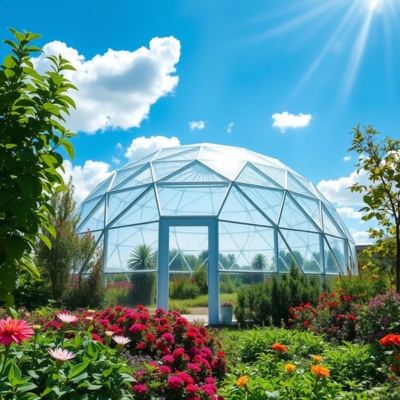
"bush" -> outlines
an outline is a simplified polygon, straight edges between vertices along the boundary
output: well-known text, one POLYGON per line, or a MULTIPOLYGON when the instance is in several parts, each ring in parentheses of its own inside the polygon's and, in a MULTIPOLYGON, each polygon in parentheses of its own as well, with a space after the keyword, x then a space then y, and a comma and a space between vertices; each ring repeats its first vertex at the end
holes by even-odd
POLYGON ((287 322, 289 315, 288 308, 294 305, 298 305, 301 302, 311 302, 313 305, 317 303, 320 290, 320 284, 318 276, 309 277, 303 274, 293 265, 292 266, 289 274, 282 274, 279 279, 274 275, 265 282, 245 288, 241 289, 238 294, 238 304, 234 311, 239 323, 243 324, 250 322, 257 324, 264 324, 268 325, 272 322, 275 326, 279 326, 283 323, 287 322))
POLYGON ((103 307, 105 300, 105 296, 106 290, 102 282, 102 268, 101 264, 97 264, 94 268, 87 279, 79 279, 77 275, 70 276, 70 279, 65 288, 61 301, 63 305, 66 309, 73 310, 80 308, 93 308, 97 309, 103 307))
POLYGON ((129 282, 125 280, 117 280, 119 281, 109 282, 106 285, 105 296, 105 305, 108 307, 114 307, 118 305, 126 306, 130 305, 131 293, 133 289, 133 285, 129 282))
POLYGON ((194 299, 200 295, 200 289, 192 280, 188 278, 183 276, 174 277, 170 283, 170 295, 171 299, 185 300, 186 299, 194 299))
POLYGON ((130 304, 135 306, 141 304, 148 306, 155 302, 156 286, 156 273, 150 272, 139 272, 137 273, 133 273, 130 278, 132 286, 130 297, 130 304))
POLYGON ((375 341, 390 333, 400 333, 400 295, 394 291, 389 291, 388 293, 377 296, 367 304, 360 310, 358 333, 363 340, 370 341, 375 341))

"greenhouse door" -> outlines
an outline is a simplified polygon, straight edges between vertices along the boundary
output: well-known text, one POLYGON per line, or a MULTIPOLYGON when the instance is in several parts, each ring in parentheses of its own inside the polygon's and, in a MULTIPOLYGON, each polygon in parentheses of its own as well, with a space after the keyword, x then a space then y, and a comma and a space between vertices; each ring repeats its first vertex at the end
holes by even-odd
MULTIPOLYGON (((168 311, 169 296, 170 294, 169 286, 170 278, 176 285, 178 280, 188 280, 195 276, 195 272, 203 268, 206 275, 206 282, 208 286, 208 316, 210 324, 217 324, 219 319, 219 289, 218 258, 218 243, 217 220, 208 218, 182 219, 169 218, 167 219, 161 219, 159 233, 159 245, 158 270, 159 272, 157 306, 168 311)), ((189 287, 189 290, 194 289, 189 287)))

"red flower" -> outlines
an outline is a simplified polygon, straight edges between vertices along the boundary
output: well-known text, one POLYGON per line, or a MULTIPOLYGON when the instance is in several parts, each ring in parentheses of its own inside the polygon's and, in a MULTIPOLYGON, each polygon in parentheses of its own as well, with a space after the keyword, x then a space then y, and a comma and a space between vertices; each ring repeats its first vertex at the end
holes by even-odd
POLYGON ((276 343, 272 345, 271 348, 278 352, 282 353, 287 351, 287 347, 286 346, 281 344, 276 343))
POLYGON ((23 320, 13 320, 10 316, 5 320, 0 320, 0 344, 7 346, 11 345, 12 343, 16 343, 21 344, 22 340, 27 340, 34 335, 34 331, 30 324, 23 320))
POLYGON ((100 336, 95 333, 92 333, 92 339, 95 341, 97 341, 101 343, 104 343, 104 341, 100 336))
POLYGON ((147 388, 145 384, 140 383, 135 385, 134 384, 133 388, 132 388, 135 393, 140 394, 145 394, 147 392, 147 388))
POLYGON ((394 344, 400 346, 400 335, 390 334, 388 334, 379 341, 380 344, 386 347, 391 345, 394 344))
POLYGON ((172 376, 168 378, 168 387, 171 389, 178 389, 182 387, 184 382, 183 381, 179 376, 172 376))
POLYGON ((353 321, 357 318, 352 314, 349 314, 347 318, 348 318, 349 321, 353 321))

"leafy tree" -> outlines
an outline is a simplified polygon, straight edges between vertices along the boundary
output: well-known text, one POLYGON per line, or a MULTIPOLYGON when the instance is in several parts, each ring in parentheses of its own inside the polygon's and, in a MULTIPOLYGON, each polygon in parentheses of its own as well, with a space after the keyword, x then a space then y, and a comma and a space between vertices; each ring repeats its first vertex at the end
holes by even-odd
POLYGON ((14 301, 13 296, 20 267, 38 276, 38 271, 32 260, 32 256, 37 237, 51 247, 50 239, 44 234, 45 230, 54 236, 56 232, 48 219, 53 212, 50 202, 55 193, 65 190, 64 182, 59 170, 62 166, 63 158, 58 150, 63 149, 73 159, 73 148, 69 139, 75 135, 63 126, 65 114, 69 114, 69 107, 75 107, 73 100, 66 95, 69 89, 76 89, 62 74, 64 70, 75 70, 62 56, 49 56, 52 70, 42 75, 36 71, 30 59, 32 53, 42 52, 39 48, 31 45, 31 41, 42 36, 29 32, 19 32, 14 29, 10 29, 16 40, 3 40, 11 49, 11 54, 6 56, 0 68, 0 277, 0 300, 5 300, 10 312, 14 301))
MULTIPOLYGON (((251 262, 251 268, 257 271, 262 271, 266 269, 267 265, 267 258, 265 254, 259 253, 254 256, 251 262)), ((253 280, 254 278, 254 283, 258 283, 263 281, 265 277, 261 274, 255 274, 253 280)))
POLYGON ((364 194, 363 200, 366 205, 360 211, 364 212, 363 220, 368 221, 375 217, 381 228, 369 228, 370 237, 377 240, 377 246, 389 237, 394 237, 396 248, 396 262, 395 266, 396 276, 396 291, 400 293, 400 152, 400 140, 394 140, 386 136, 383 140, 378 141, 378 137, 379 133, 371 126, 365 127, 363 133, 358 126, 353 129, 353 139, 349 150, 357 152, 360 156, 357 165, 357 173, 365 171, 370 182, 366 185, 356 183, 350 187, 350 191, 364 194))
MULTIPOLYGON (((131 281, 133 285, 133 292, 132 301, 137 304, 149 305, 152 301, 155 288, 155 283, 156 281, 155 274, 150 272, 145 272, 143 273, 136 273, 132 274, 131 281)), ((135 247, 132 252, 127 264, 128 268, 134 271, 153 270, 156 266, 156 261, 155 254, 150 246, 142 244, 135 247)))
POLYGON ((65 285, 69 278, 70 274, 76 274, 78 288, 82 283, 82 276, 98 264, 102 258, 102 254, 101 250, 96 252, 96 244, 94 239, 90 232, 83 235, 79 235, 75 234, 75 228, 79 221, 80 216, 74 213, 77 204, 73 201, 74 188, 71 177, 67 186, 68 191, 56 194, 50 201, 51 206, 55 213, 49 217, 50 224, 53 226, 56 232, 56 237, 54 237, 48 232, 43 233, 51 244, 51 249, 42 241, 37 244, 37 250, 36 257, 37 263, 44 269, 44 276, 48 277, 51 282, 53 299, 59 300, 62 296, 66 286, 65 285))

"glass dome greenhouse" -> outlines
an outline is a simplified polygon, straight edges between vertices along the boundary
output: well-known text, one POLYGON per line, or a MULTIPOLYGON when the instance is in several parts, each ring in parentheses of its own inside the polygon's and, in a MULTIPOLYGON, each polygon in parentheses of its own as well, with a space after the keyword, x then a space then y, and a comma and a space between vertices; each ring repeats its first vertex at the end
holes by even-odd
POLYGON ((156 281, 157 306, 168 309, 169 285, 172 276, 193 276, 199 269, 204 268, 208 291, 210 323, 217 323, 219 299, 224 283, 230 277, 242 282, 260 282, 269 275, 287 273, 293 263, 305 274, 332 275, 347 274, 348 267, 356 265, 355 244, 348 230, 335 209, 308 180, 277 160, 242 148, 204 143, 166 148, 130 163, 116 171, 96 188, 83 202, 79 210, 81 217, 77 230, 78 234, 91 233, 104 252, 103 274, 129 273, 151 277, 156 281), (137 258, 150 256, 152 261, 145 267, 138 267, 137 258))

